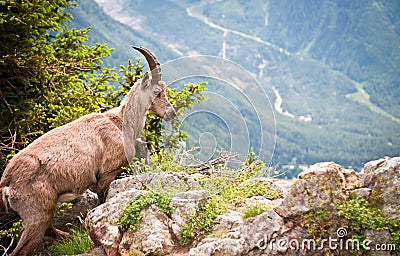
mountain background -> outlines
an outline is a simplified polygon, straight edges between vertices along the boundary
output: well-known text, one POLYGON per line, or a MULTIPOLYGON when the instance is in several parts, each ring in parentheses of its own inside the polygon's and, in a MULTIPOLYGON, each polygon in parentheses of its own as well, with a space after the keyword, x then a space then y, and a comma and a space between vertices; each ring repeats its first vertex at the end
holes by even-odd
MULTIPOLYGON (((82 0, 72 11, 74 19, 69 26, 78 28, 91 27, 90 43, 106 43, 114 49, 111 56, 104 62, 108 65, 118 67, 139 56, 132 51, 131 45, 142 45, 152 50, 162 63, 184 56, 197 55, 219 56, 237 63, 252 73, 264 88, 274 109, 276 122, 276 141, 271 165, 277 165, 279 171, 286 171, 287 178, 295 176, 302 166, 324 161, 334 161, 343 166, 348 166, 360 170, 365 162, 385 156, 399 156, 400 150, 400 2, 396 0, 369 0, 361 1, 263 0, 232 0, 210 1, 182 0, 153 1, 135 0, 82 0)), ((220 127, 217 121, 208 117, 208 126, 220 127)), ((201 129, 200 123, 187 129, 201 129)))

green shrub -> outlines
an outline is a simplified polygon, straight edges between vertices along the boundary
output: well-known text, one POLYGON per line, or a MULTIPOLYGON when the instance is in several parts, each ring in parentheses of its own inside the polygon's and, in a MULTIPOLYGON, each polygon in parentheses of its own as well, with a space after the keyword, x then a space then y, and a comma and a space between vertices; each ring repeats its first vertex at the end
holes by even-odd
MULTIPOLYGON (((390 219, 383 216, 381 210, 376 207, 364 198, 351 199, 347 198, 343 198, 341 201, 336 203, 335 210, 328 211, 324 209, 311 209, 304 217, 305 225, 308 229, 308 236, 317 239, 321 239, 331 235, 326 232, 331 227, 333 227, 339 223, 347 229, 348 233, 352 235, 351 239, 358 240, 360 244, 366 239, 365 232, 367 230, 388 230, 391 237, 387 244, 396 244, 396 252, 400 251, 400 223, 400 219, 390 219)), ((361 250, 351 252, 355 255, 362 255, 366 252, 363 247, 360 247, 361 250)))
POLYGON ((75 255, 87 252, 92 248, 94 247, 94 245, 92 241, 88 235, 87 234, 85 229, 81 228, 76 230, 72 230, 71 233, 72 234, 74 238, 72 239, 65 238, 59 241, 57 241, 52 245, 48 248, 48 252, 52 255, 54 256, 59 255, 75 255))
POLYGON ((206 203, 197 207, 196 213, 189 218, 189 223, 182 228, 180 232, 181 237, 180 244, 183 246, 192 243, 194 239, 203 237, 204 236, 212 231, 212 227, 218 215, 229 209, 244 203, 246 198, 249 198, 253 196, 263 196, 269 199, 275 199, 279 197, 280 193, 258 182, 251 182, 250 179, 259 175, 265 166, 263 162, 255 159, 246 162, 245 164, 234 177, 234 181, 225 186, 220 192, 210 197, 206 203))
POLYGON ((139 196, 129 201, 124 208, 124 209, 118 220, 118 224, 122 225, 126 229, 133 231, 140 227, 140 221, 142 217, 140 211, 147 208, 152 204, 154 204, 158 206, 161 212, 171 215, 173 213, 173 209, 170 205, 171 197, 151 191, 139 196))
POLYGON ((304 217, 306 222, 305 224, 308 230, 308 236, 314 238, 325 238, 329 235, 327 230, 329 225, 331 225, 330 221, 331 217, 329 212, 328 212, 324 209, 311 209, 304 217))
POLYGON ((365 239, 364 230, 388 230, 391 236, 391 237, 388 243, 397 245, 396 248, 396 252, 400 252, 400 219, 390 219, 383 216, 381 210, 377 208, 373 205, 367 200, 363 198, 359 198, 357 199, 353 199, 346 201, 342 204, 337 206, 339 216, 342 216, 348 221, 348 225, 351 230, 355 232, 355 237, 353 236, 354 239, 360 239, 360 242, 365 239))
POLYGON ((243 220, 245 220, 245 219, 257 216, 266 211, 267 211, 267 207, 266 206, 261 204, 258 204, 253 206, 248 209, 247 209, 242 213, 244 213, 243 220))
POLYGON ((13 223, 11 228, 4 230, 0 230, 0 239, 4 238, 5 237, 14 237, 18 238, 22 232, 23 228, 22 224, 22 220, 19 220, 13 223))

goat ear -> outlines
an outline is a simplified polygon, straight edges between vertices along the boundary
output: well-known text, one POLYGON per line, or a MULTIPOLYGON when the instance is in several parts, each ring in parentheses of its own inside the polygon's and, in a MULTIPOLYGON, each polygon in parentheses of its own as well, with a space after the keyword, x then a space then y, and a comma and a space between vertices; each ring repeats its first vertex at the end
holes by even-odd
POLYGON ((149 78, 149 74, 150 73, 146 72, 143 77, 141 81, 140 89, 141 87, 141 89, 145 89, 150 85, 149 78))

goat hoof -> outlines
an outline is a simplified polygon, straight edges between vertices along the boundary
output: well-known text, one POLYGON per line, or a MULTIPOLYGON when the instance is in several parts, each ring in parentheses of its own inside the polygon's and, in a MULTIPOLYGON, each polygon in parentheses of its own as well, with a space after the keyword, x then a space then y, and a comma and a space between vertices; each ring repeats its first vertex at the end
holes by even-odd
POLYGON ((55 228, 52 226, 49 228, 48 228, 45 234, 45 236, 51 237, 56 239, 59 238, 73 239, 75 237, 66 232, 55 228))
POLYGON ((62 238, 70 239, 74 239, 74 236, 66 232, 56 229, 57 237, 62 238))

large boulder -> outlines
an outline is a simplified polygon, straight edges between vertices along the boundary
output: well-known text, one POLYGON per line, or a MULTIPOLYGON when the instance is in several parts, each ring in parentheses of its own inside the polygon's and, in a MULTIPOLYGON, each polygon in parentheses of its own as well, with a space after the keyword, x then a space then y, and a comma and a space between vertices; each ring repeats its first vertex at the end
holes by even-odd
MULTIPOLYGON (((243 221, 243 223, 228 231, 222 238, 216 237, 209 237, 202 240, 196 247, 191 249, 189 253, 190 256, 200 256, 223 255, 260 255, 265 244, 264 239, 276 237, 279 233, 284 223, 282 218, 272 210, 270 210, 255 217, 249 218, 243 221)), ((267 247, 265 253, 271 253, 267 247)))
POLYGON ((400 218, 400 157, 395 157, 393 158, 386 158, 368 162, 364 166, 362 172, 361 187, 371 189, 369 197, 372 202, 378 205, 384 215, 389 218, 400 218))
MULTIPOLYGON (((190 175, 185 173, 147 173, 119 180, 112 183, 107 201, 89 212, 86 221, 86 227, 95 244, 104 248, 107 255, 190 255, 194 256, 229 255, 247 255, 251 256, 262 255, 352 255, 351 250, 330 248, 328 243, 321 244, 321 237, 311 237, 309 227, 322 229, 334 241, 346 241, 352 238, 354 231, 343 229, 351 226, 345 218, 337 213, 338 206, 352 198, 363 198, 378 206, 387 218, 399 218, 400 180, 400 157, 381 159, 367 163, 361 173, 346 169, 333 162, 318 163, 310 167, 307 171, 300 173, 298 178, 293 182, 282 180, 262 178, 254 178, 250 182, 259 182, 280 192, 281 198, 270 200, 260 195, 248 198, 241 204, 227 210, 216 218, 211 234, 196 239, 192 245, 184 247, 179 246, 181 228, 188 223, 189 217, 196 213, 197 207, 207 201, 209 195, 207 191, 201 190, 199 174, 190 175), (172 199, 170 205, 174 210, 173 215, 165 215, 155 204, 141 211, 142 217, 139 229, 133 231, 125 230, 116 223, 124 207, 129 200, 146 193, 153 188, 166 188, 179 191, 172 199), (245 209, 260 205, 264 206, 265 212, 255 216, 244 219, 245 209), (317 249, 301 248, 303 242, 310 246, 314 242, 317 249), (318 218, 318 213, 328 214, 324 217, 318 218)), ((388 243, 391 233, 387 230, 363 230, 365 236, 372 241, 372 245, 378 243, 388 243)), ((374 255, 372 251, 365 255, 374 255)), ((381 255, 390 255, 389 251, 381 255)), ((333 245, 340 246, 338 242, 333 245)))
POLYGON ((149 173, 140 174, 126 177, 122 179, 118 179, 112 182, 110 186, 107 198, 111 198, 115 196, 119 193, 134 188, 141 190, 145 190, 149 189, 156 190, 163 190, 165 187, 172 191, 173 190, 181 191, 194 190, 198 188, 197 182, 190 177, 187 173, 181 172, 162 172, 158 173, 148 172, 149 173))
POLYGON ((182 250, 179 246, 180 234, 180 228, 186 223, 190 215, 195 214, 195 210, 198 205, 206 202, 208 195, 207 191, 203 190, 195 190, 177 193, 171 200, 171 205, 174 209, 174 213, 170 216, 162 212, 156 205, 152 205, 148 208, 140 210, 142 217, 139 229, 132 231, 123 229, 117 222, 126 204, 131 200, 139 196, 149 192, 147 188, 158 188, 166 186, 184 186, 185 190, 189 188, 187 182, 188 178, 186 173, 148 173, 125 178, 114 181, 111 185, 107 199, 105 203, 95 208, 88 213, 85 224, 88 232, 95 245, 103 247, 107 255, 127 255, 133 252, 137 255, 176 255, 182 250))
POLYGON ((279 215, 285 218, 301 216, 313 209, 323 208, 331 211, 335 206, 335 201, 336 201, 344 196, 344 190, 349 189, 360 180, 358 174, 353 170, 348 170, 344 169, 339 165, 333 162, 322 162, 311 166, 307 171, 300 173, 297 180, 295 181, 287 195, 280 206, 276 207, 275 210, 279 215))
POLYGON ((86 228, 90 237, 96 246, 103 246, 107 255, 119 255, 119 247, 123 234, 121 227, 116 223, 123 210, 123 208, 128 202, 130 200, 140 195, 147 193, 147 191, 132 188, 132 189, 119 193, 115 196, 109 199, 103 204, 91 210, 87 215, 85 222, 86 228))

